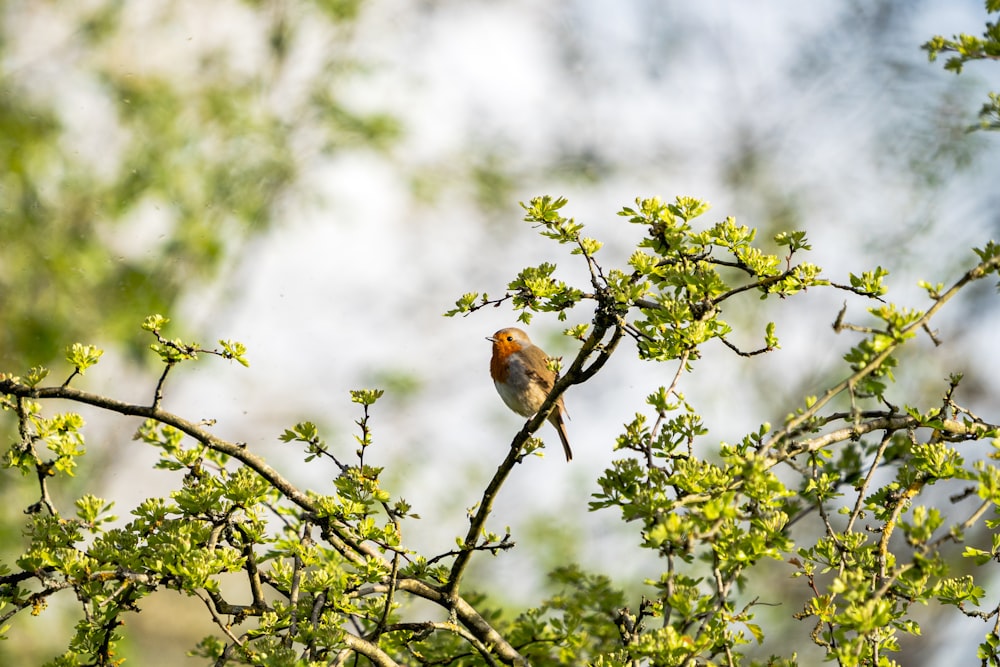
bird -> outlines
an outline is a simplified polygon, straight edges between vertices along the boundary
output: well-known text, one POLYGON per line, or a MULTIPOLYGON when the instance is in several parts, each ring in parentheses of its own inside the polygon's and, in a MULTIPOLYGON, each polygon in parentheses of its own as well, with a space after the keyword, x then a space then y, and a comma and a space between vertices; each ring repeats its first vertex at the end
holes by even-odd
MULTIPOLYGON (((506 405, 514 412, 525 417, 532 417, 543 404, 555 384, 556 375, 547 365, 548 355, 531 341, 528 335, 523 330, 511 327, 502 329, 485 338, 492 342, 492 356, 490 364, 490 373, 498 393, 506 405)), ((561 395, 547 418, 555 428, 562 443, 567 462, 573 460, 564 420, 568 415, 561 395)))

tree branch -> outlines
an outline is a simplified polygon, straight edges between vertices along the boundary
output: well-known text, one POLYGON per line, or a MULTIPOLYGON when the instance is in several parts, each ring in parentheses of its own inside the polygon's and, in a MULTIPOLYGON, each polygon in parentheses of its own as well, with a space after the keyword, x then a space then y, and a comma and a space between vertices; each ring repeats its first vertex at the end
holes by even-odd
MULTIPOLYGON (((265 479, 293 503, 311 515, 310 519, 320 526, 323 539, 352 562, 362 566, 368 557, 383 562, 388 570, 392 566, 374 546, 361 543, 346 536, 347 527, 334 519, 320 514, 317 504, 266 463, 263 458, 253 454, 244 447, 219 438, 200 425, 157 407, 132 404, 64 386, 35 388, 15 381, 8 377, 0 377, 0 393, 28 399, 60 399, 86 404, 124 415, 141 417, 174 427, 211 449, 227 455, 245 464, 265 479)), ((527 666, 527 661, 465 600, 457 595, 457 578, 453 590, 447 594, 417 579, 402 578, 397 581, 397 588, 451 610, 477 639, 493 649, 503 663, 518 666, 527 666)), ((489 503, 512 466, 521 447, 531 433, 538 428, 557 398, 580 372, 583 362, 596 348, 599 341, 594 335, 584 347, 569 374, 558 382, 544 408, 515 439, 519 444, 513 450, 506 471, 498 481, 489 503)), ((396 667, 397 663, 373 643, 352 635, 346 635, 349 650, 364 655, 379 667, 396 667)), ((207 593, 218 614, 258 614, 265 610, 256 606, 229 605, 220 595, 207 593)), ((53 592, 71 586, 67 581, 32 595, 30 599, 42 599, 53 592)), ((38 572, 7 575, 0 578, 0 582, 14 582, 38 576, 38 572)), ((462 552, 457 556, 466 560, 471 552, 462 552)), ((487 511, 480 519, 480 529, 487 516, 487 511)))
POLYGON ((583 367, 587 360, 599 347, 600 343, 610 326, 596 327, 577 354, 567 373, 556 382, 545 401, 535 415, 529 419, 512 440, 507 456, 498 468, 483 494, 476 513, 473 517, 461 550, 452 566, 445 589, 449 598, 456 597, 461 581, 500 489, 516 463, 520 460, 523 445, 548 417, 556 402, 569 386, 590 379, 604 364, 623 334, 621 325, 616 326, 611 340, 599 354, 598 358, 585 371, 583 367))
POLYGON ((375 644, 349 633, 345 633, 343 637, 344 641, 351 650, 368 658, 372 663, 378 667, 399 667, 399 664, 383 651, 375 644))
POLYGON ((528 667, 528 661, 465 600, 444 590, 431 587, 419 580, 405 577, 398 580, 398 589, 409 592, 420 597, 444 606, 450 606, 461 623, 471 631, 473 635, 493 649, 502 662, 519 667, 528 667))
MULTIPOLYGON (((899 343, 888 346, 873 358, 863 367, 847 378, 828 390, 811 406, 786 424, 784 428, 778 431, 760 447, 760 453, 765 453, 787 439, 797 429, 813 417, 831 400, 837 395, 881 367, 887 358, 895 351, 899 343)), ((967 284, 985 277, 997 269, 1000 264, 1000 256, 997 256, 970 269, 945 292, 937 296, 932 306, 920 317, 899 332, 903 335, 909 332, 925 327, 937 312, 967 284)))
POLYGON ((382 556, 376 548, 351 539, 347 534, 346 526, 327 516, 321 515, 318 505, 268 464, 263 458, 251 453, 246 447, 219 438, 198 424, 182 418, 159 407, 133 404, 64 386, 35 388, 15 381, 8 377, 0 379, 0 392, 23 398, 38 399, 62 399, 90 405, 123 415, 143 417, 178 429, 213 450, 227 455, 243 463, 256 472, 296 505, 315 516, 315 520, 323 529, 325 538, 343 555, 356 563, 362 563, 366 557, 382 560, 382 556))

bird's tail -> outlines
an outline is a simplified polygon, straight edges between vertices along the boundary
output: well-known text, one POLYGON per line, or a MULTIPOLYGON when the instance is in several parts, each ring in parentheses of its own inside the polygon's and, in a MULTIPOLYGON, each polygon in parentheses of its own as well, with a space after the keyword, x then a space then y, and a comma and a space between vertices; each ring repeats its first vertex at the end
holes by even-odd
POLYGON ((572 454, 564 421, 557 407, 552 412, 549 417, 550 421, 556 429, 563 447, 567 462, 572 461, 572 454))

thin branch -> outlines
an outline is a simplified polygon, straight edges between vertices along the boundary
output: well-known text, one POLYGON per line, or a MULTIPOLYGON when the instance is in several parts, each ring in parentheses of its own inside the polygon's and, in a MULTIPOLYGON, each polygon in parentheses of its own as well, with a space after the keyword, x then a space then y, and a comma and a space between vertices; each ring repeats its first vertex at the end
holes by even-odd
POLYGON ((467 311, 462 313, 463 317, 465 317, 485 307, 490 306, 497 308, 507 301, 513 298, 515 295, 509 292, 506 292, 503 297, 496 299, 483 299, 478 303, 469 306, 467 311))
MULTIPOLYGON (((917 419, 909 415, 895 415, 882 417, 851 425, 802 442, 788 450, 787 457, 795 456, 816 451, 834 443, 856 438, 876 430, 887 430, 894 431, 919 428, 929 428, 958 439, 976 439, 991 431, 1000 429, 1000 426, 981 422, 965 423, 954 420, 946 419, 932 426, 925 426, 917 419)), ((772 467, 781 461, 775 458, 767 467, 772 467)))
POLYGON ((21 611, 28 608, 34 608, 35 605, 44 601, 47 597, 60 590, 68 588, 72 585, 68 582, 62 582, 49 586, 40 591, 33 593, 23 600, 23 602, 11 608, 11 610, 0 616, 0 624, 4 624, 8 620, 21 611))
MULTIPOLYGON (((655 466, 652 454, 652 444, 656 441, 659 432, 666 417, 666 413, 662 411, 658 413, 657 419, 650 431, 648 442, 644 448, 644 452, 646 459, 647 467, 652 470, 655 466)), ((686 369, 691 350, 685 350, 678 360, 678 365, 670 384, 664 393, 666 397, 676 395, 676 389, 683 371, 686 369)))
POLYGON ((175 427, 211 449, 228 455, 242 462, 266 479, 294 503, 309 512, 317 512, 318 508, 315 503, 272 468, 260 457, 250 453, 245 447, 222 440, 197 424, 162 409, 129 403, 68 387, 31 387, 8 378, 0 379, 0 392, 30 399, 62 399, 90 405, 124 415, 142 417, 175 427))
POLYGON ((864 290, 848 285, 831 282, 828 283, 832 287, 858 295, 876 300, 885 304, 885 300, 881 296, 876 293, 864 290))
POLYGON ((321 615, 327 600, 327 595, 326 591, 320 591, 315 597, 310 616, 310 623, 313 631, 309 635, 309 642, 303 652, 303 657, 310 660, 315 660, 317 656, 316 645, 319 634, 314 630, 318 629, 321 615))
MULTIPOLYGON (((487 551, 495 555, 502 550, 508 550, 516 546, 516 542, 510 539, 510 533, 506 533, 504 537, 498 542, 485 542, 475 545, 472 549, 478 551, 487 551)), ((427 560, 425 565, 430 565, 436 562, 452 557, 458 556, 464 549, 454 549, 437 555, 427 560)))
POLYGON ((466 601, 460 597, 453 597, 445 590, 431 587, 418 579, 401 577, 398 583, 399 590, 408 592, 443 606, 448 604, 461 623, 481 641, 490 646, 502 662, 520 667, 528 667, 528 661, 498 632, 466 601))
POLYGON ((841 543, 837 537, 837 533, 832 526, 824 504, 823 494, 818 483, 819 469, 815 456, 811 456, 811 466, 813 482, 817 484, 816 507, 824 526, 827 536, 830 537, 840 549, 841 543))
POLYGON ((168 374, 174 365, 174 362, 167 362, 162 373, 159 378, 154 393, 154 399, 152 405, 154 409, 160 408, 159 407, 163 398, 163 388, 168 374))
MULTIPOLYGON (((598 356, 587 368, 582 369, 584 359, 580 361, 580 370, 571 378, 567 379, 566 387, 588 381, 592 377, 604 366, 620 342, 624 332, 623 328, 619 322, 614 328, 611 338, 607 344, 597 347, 600 351, 598 356)), ((553 393, 559 388, 559 381, 553 389, 553 393)), ((546 409, 543 403, 543 411, 546 409)))
POLYGON ((375 644, 350 633, 343 634, 343 642, 354 652, 363 655, 371 661, 377 667, 399 667, 399 664, 393 658, 383 651, 375 644))
POLYGON ((300 553, 296 552, 293 559, 293 571, 288 603, 290 614, 289 627, 283 642, 286 647, 291 647, 298 632, 299 616, 298 609, 303 563, 300 553))
POLYGON ((867 490, 876 471, 879 466, 884 453, 892 439, 894 431, 888 429, 881 440, 877 451, 874 456, 873 462, 860 486, 857 489, 858 494, 855 506, 852 511, 846 528, 844 533, 850 533, 863 508, 864 502, 867 495, 867 490))
POLYGON ((260 616, 264 613, 270 610, 265 603, 263 606, 251 605, 242 605, 232 604, 225 600, 220 593, 210 590, 205 592, 215 606, 216 611, 221 614, 236 616, 260 616))
MULTIPOLYGON (((863 367, 827 391, 811 406, 786 424, 784 428, 778 431, 761 446, 760 453, 765 453, 787 438, 792 432, 812 418, 837 395, 881 367, 887 358, 895 351, 899 343, 888 346, 873 358, 863 367)), ((924 314, 902 330, 900 339, 904 338, 905 334, 925 326, 947 302, 969 283, 987 276, 1000 265, 1000 256, 997 256, 970 269, 945 292, 937 297, 934 303, 924 314)))
POLYGON ((428 633, 434 630, 451 632, 461 637, 471 644, 489 666, 498 667, 499 663, 495 660, 489 647, 484 644, 464 628, 454 623, 446 622, 428 622, 407 622, 394 624, 386 628, 387 633, 398 631, 407 631, 419 633, 428 633))
POLYGON ((40 499, 25 510, 25 514, 33 514, 39 511, 44 506, 51 516, 58 516, 49 494, 46 482, 48 477, 51 473, 52 462, 44 463, 34 450, 34 445, 37 435, 32 435, 29 427, 30 419, 25 406, 25 396, 16 396, 14 409, 18 419, 18 434, 22 451, 31 453, 35 462, 34 465, 40 489, 40 499))
POLYGON ((80 374, 79 368, 74 368, 73 372, 68 376, 61 386, 65 387, 69 385, 69 384, 74 378, 80 374))
POLYGON ((448 598, 456 597, 461 581, 500 489, 516 463, 521 459, 523 445, 548 417, 556 402, 569 386, 589 379, 604 364, 622 335, 622 327, 616 326, 610 343, 600 350, 598 358, 585 371, 583 367, 590 356, 600 348, 600 343, 610 326, 596 327, 585 341, 566 374, 555 383, 547 398, 538 411, 513 438, 507 455, 497 470, 484 492, 477 511, 470 521, 470 526, 460 552, 453 563, 446 587, 448 598))
POLYGON ((718 336, 718 339, 735 353, 742 357, 751 357, 756 356, 770 352, 774 349, 772 346, 765 346, 765 347, 750 351, 744 351, 728 341, 724 336, 718 336))
POLYGON ((936 347, 941 346, 942 342, 937 336, 937 332, 930 329, 928 324, 924 323, 922 327, 925 332, 931 340, 936 347))
POLYGON ((194 595, 203 601, 214 621, 230 639, 234 645, 243 647, 244 643, 231 632, 228 625, 220 617, 216 611, 214 601, 210 601, 201 591, 195 589, 194 595))
MULTIPOLYGON (((797 267, 792 267, 780 274, 760 279, 755 282, 746 284, 729 290, 715 298, 711 299, 712 306, 716 305, 740 293, 759 288, 765 288, 777 283, 792 275, 797 267)), ((730 266, 734 268, 743 268, 732 263, 715 260, 713 263, 725 266, 730 266)), ((750 275, 755 275, 751 271, 750 275)))
POLYGON ((37 502, 25 509, 25 514, 35 514, 43 505, 48 511, 51 516, 58 516, 50 496, 47 485, 47 479, 52 473, 51 471, 53 466, 51 462, 36 464, 36 473, 40 490, 40 498, 37 502))
MULTIPOLYGON (((369 659, 375 667, 400 667, 400 664, 376 645, 353 634, 346 633, 343 638, 344 643, 348 644, 348 648, 341 650, 330 664, 331 667, 342 667, 346 665, 351 655, 362 655, 369 659)), ((357 657, 354 664, 358 664, 357 657)))
POLYGON ((392 569, 390 573, 389 581, 385 595, 385 601, 382 612, 375 629, 372 633, 372 637, 377 641, 381 634, 387 631, 387 623, 391 613, 394 601, 398 578, 400 556, 398 552, 394 554, 392 562, 392 569))
POLYGON ((928 543, 924 551, 925 553, 929 551, 937 548, 945 542, 950 540, 957 542, 961 542, 956 533, 963 532, 974 526, 987 511, 994 506, 994 502, 989 498, 980 504, 970 515, 967 519, 947 533, 942 535, 932 542, 928 543))
MULTIPOLYGON (((253 604, 254 608, 266 608, 266 602, 262 590, 260 574, 257 566, 256 555, 253 550, 253 539, 248 537, 244 528, 238 524, 234 524, 235 531, 240 533, 243 539, 242 551, 246 564, 246 571, 248 576, 250 588, 252 594, 253 604)), ((293 587, 298 583, 293 582, 293 587)), ((296 592, 293 590, 292 595, 296 592)))

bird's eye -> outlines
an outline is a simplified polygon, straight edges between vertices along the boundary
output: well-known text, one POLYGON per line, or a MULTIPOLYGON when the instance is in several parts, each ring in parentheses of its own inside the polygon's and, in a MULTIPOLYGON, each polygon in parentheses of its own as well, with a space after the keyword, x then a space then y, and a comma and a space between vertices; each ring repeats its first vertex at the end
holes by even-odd
POLYGON ((506 339, 508 342, 512 342, 514 340, 513 337, 514 336, 508 335, 506 339))

